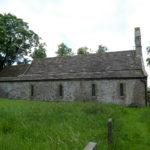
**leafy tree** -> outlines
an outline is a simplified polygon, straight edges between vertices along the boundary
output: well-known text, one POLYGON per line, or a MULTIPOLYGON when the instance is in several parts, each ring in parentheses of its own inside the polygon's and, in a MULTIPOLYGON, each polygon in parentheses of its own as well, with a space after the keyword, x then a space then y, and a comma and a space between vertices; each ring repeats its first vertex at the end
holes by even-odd
POLYGON ((147 87, 147 95, 148 101, 150 104, 150 87, 147 87))
POLYGON ((28 61, 27 57, 25 57, 30 55, 31 53, 32 48, 34 48, 38 46, 40 38, 38 35, 31 30, 29 30, 29 28, 28 23, 25 22, 21 19, 9 13, 7 14, 0 14, 0 70, 4 68, 5 66, 10 65, 11 65, 16 62, 18 64, 23 63, 27 63, 28 61))
POLYGON ((62 44, 58 45, 58 50, 56 52, 57 55, 60 56, 68 56, 73 55, 72 49, 67 47, 64 43, 60 43, 62 44))
POLYGON ((97 49, 96 53, 100 54, 104 53, 108 50, 107 47, 100 45, 98 47, 98 51, 97 49))
POLYGON ((47 57, 46 53, 46 49, 45 48, 46 44, 44 43, 40 43, 37 49, 36 47, 34 51, 31 55, 31 56, 33 59, 40 58, 46 58, 47 57))
POLYGON ((24 59, 23 59, 17 62, 18 65, 23 64, 27 64, 31 63, 31 60, 27 58, 26 58, 24 59))
POLYGON ((77 51, 77 55, 82 55, 89 54, 88 49, 87 47, 80 47, 77 51))
POLYGON ((148 58, 146 60, 148 65, 150 65, 150 45, 148 48, 147 46, 147 50, 148 58))

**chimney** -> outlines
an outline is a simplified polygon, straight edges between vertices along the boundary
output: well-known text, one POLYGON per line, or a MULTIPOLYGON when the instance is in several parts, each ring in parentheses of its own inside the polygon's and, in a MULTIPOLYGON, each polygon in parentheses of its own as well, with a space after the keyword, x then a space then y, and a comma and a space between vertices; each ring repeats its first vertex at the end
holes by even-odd
POLYGON ((136 55, 137 57, 141 57, 142 56, 142 52, 141 39, 141 34, 140 29, 141 28, 137 27, 135 29, 135 41, 136 55))

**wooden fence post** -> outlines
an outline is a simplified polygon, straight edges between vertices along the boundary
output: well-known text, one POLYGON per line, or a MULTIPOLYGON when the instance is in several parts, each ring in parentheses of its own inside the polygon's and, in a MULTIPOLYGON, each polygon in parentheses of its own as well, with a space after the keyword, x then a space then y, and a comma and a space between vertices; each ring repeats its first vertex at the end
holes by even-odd
POLYGON ((112 144, 112 118, 109 118, 108 121, 108 144, 112 144))
POLYGON ((86 150, 97 150, 97 143, 93 142, 89 142, 88 145, 83 149, 86 150))

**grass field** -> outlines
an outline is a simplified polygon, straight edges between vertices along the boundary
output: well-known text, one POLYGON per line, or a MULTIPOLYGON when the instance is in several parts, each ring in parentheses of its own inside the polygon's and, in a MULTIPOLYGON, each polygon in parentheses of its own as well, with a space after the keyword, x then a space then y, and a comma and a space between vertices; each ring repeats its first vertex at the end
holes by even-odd
POLYGON ((76 102, 51 102, 29 101, 10 100, 6 99, 0 99, 0 150, 82 150, 86 146, 89 141, 93 141, 98 143, 98 150, 150 150, 150 107, 144 108, 127 108, 120 106, 112 104, 94 103, 86 102, 88 103, 76 102), (109 117, 113 117, 113 137, 114 137, 112 146, 108 148, 107 141, 107 121, 109 117))

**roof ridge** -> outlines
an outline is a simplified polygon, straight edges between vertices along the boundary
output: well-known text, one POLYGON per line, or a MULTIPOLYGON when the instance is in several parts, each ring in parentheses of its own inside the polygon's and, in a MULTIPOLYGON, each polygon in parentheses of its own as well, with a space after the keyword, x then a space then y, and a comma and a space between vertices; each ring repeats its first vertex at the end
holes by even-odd
POLYGON ((97 56, 104 55, 110 53, 108 54, 113 53, 127 52, 133 52, 136 50, 121 50, 123 51, 119 50, 121 51, 113 51, 105 52, 101 54, 95 53, 83 54, 79 55, 75 55, 69 56, 71 55, 67 56, 69 55, 65 56, 58 56, 50 57, 42 58, 34 59, 35 61, 38 60, 42 60, 51 59, 62 58, 66 58, 79 57, 91 56, 95 56, 93 55, 97 56))

